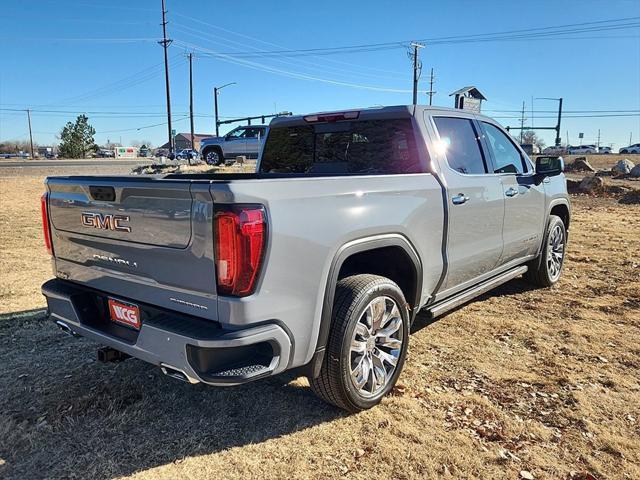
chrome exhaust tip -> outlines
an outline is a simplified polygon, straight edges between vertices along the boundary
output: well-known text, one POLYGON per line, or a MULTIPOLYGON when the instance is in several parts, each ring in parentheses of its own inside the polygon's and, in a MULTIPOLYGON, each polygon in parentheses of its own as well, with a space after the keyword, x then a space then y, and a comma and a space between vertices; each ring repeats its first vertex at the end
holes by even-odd
POLYGON ((56 320, 56 325, 63 331, 68 334, 74 337, 79 337, 80 335, 75 332, 70 326, 63 322, 59 320, 57 322, 56 320))
POLYGON ((160 365, 161 370, 165 375, 188 383, 195 384, 200 383, 200 381, 188 375, 183 371, 175 367, 165 364, 160 365))

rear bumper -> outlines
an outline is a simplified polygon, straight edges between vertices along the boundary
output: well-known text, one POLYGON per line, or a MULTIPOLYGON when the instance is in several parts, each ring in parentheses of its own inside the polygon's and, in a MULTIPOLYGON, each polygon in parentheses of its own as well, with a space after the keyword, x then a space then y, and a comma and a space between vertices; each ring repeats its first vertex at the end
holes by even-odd
POLYGON ((100 305, 109 295, 66 281, 54 279, 42 285, 42 292, 47 300, 51 319, 67 332, 86 337, 162 368, 167 373, 193 383, 203 382, 212 385, 236 385, 281 372, 287 368, 292 348, 291 340, 283 328, 276 324, 267 322, 254 327, 237 330, 224 330, 215 322, 159 309, 152 306, 140 305, 142 313, 142 325, 139 332, 115 325, 107 317, 100 305))

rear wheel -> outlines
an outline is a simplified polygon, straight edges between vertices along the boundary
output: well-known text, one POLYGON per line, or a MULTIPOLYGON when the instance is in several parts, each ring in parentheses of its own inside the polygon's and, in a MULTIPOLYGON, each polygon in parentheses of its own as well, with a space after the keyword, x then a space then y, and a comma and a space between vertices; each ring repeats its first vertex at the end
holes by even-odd
POLYGON ((409 316, 403 293, 393 281, 381 276, 363 274, 344 278, 338 282, 332 316, 332 325, 325 355, 319 376, 309 380, 313 391, 325 401, 348 411, 355 412, 373 407, 393 388, 402 369, 407 352, 409 332, 409 316))
POLYGON ((544 245, 539 259, 529 264, 529 270, 524 274, 525 279, 534 284, 544 287, 549 287, 557 283, 561 275, 564 262, 567 238, 565 225, 560 217, 551 214, 545 236, 544 245))
POLYGON ((621 154, 627 154, 629 153, 628 150, 624 149, 619 152, 621 154))

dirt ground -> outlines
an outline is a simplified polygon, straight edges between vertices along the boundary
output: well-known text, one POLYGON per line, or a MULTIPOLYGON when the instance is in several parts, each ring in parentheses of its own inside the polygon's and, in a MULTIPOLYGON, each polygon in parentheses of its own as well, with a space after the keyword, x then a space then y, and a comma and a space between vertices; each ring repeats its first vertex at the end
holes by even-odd
POLYGON ((157 368, 133 359, 117 364, 99 364, 95 359, 96 344, 62 334, 36 310, 45 306, 38 286, 52 275, 41 237, 39 203, 44 172, 36 169, 21 172, 2 167, 0 175, 0 478, 134 478, 138 479, 213 478, 473 478, 598 479, 639 479, 640 471, 640 204, 620 204, 616 198, 574 197, 568 256, 563 279, 553 289, 533 289, 521 280, 514 281, 431 323, 420 315, 414 328, 407 363, 394 394, 370 411, 350 416, 315 399, 304 379, 286 375, 231 389, 191 386, 163 376, 157 368))

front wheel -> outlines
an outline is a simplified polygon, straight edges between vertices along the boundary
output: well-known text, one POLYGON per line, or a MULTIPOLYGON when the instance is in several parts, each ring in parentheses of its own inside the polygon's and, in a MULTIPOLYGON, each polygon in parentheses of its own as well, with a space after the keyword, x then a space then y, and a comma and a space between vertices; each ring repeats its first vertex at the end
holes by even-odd
POLYGON ((220 165, 224 163, 224 158, 222 154, 222 151, 217 148, 212 148, 205 150, 203 154, 205 162, 208 164, 216 166, 220 165))
POLYGON ((409 337, 409 315, 404 295, 396 283, 384 277, 362 273, 342 279, 337 284, 332 316, 332 323, 327 348, 319 376, 309 380, 314 393, 327 402, 352 413, 373 407, 393 388, 402 369, 407 352, 409 337))
POLYGON ((555 284, 560 278, 562 271, 566 250, 567 237, 566 228, 561 218, 551 214, 545 236, 543 248, 539 258, 529 264, 529 270, 524 274, 525 279, 534 284, 544 287, 549 287, 555 284))

